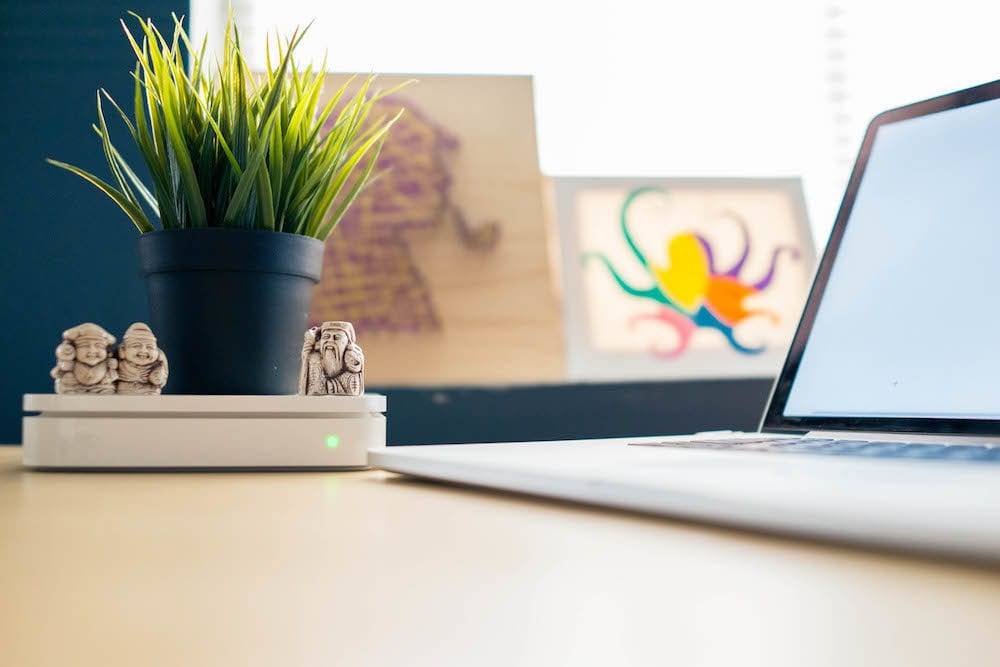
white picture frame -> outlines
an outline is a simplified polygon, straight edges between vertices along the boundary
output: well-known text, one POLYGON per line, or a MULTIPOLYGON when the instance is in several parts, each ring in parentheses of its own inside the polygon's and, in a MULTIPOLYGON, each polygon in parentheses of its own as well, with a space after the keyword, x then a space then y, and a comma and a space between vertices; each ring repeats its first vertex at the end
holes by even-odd
POLYGON ((572 381, 604 381, 774 377, 778 373, 806 297, 816 263, 816 249, 811 235, 800 178, 620 178, 554 177, 552 183, 560 244, 567 377, 572 381), (636 248, 649 262, 643 267, 626 239, 620 235, 622 214, 640 228, 630 232, 636 248), (611 266, 625 283, 643 291, 655 288, 658 294, 629 295, 612 275, 611 266), (626 213, 611 207, 637 192, 626 213), (668 285, 685 300, 686 307, 677 308, 668 285), (740 247, 741 229, 747 229, 748 253, 740 247), (743 257, 736 275, 726 275, 743 257), (608 254, 607 260, 594 258, 600 251, 608 254), (672 301, 673 308, 657 300, 672 301))

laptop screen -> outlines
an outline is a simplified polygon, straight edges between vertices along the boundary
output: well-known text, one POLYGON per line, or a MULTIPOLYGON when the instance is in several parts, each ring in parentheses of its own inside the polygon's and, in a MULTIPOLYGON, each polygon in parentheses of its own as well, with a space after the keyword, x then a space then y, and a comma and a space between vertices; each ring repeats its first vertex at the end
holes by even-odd
POLYGON ((869 139, 867 159, 856 190, 845 224, 841 213, 842 236, 831 240, 835 255, 824 286, 811 297, 820 297, 804 347, 785 373, 794 373, 781 414, 789 418, 855 417, 866 418, 1000 419, 1000 100, 989 100, 879 125, 869 139))

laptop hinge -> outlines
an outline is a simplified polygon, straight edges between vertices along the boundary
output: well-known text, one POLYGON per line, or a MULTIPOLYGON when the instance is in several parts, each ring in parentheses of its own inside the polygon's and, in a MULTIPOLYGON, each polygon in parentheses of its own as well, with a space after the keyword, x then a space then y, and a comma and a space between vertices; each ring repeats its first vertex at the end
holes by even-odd
POLYGON ((844 440, 853 440, 924 443, 929 444, 981 444, 1000 445, 1000 437, 952 434, 932 434, 892 433, 881 431, 868 432, 864 431, 827 431, 818 430, 808 432, 806 437, 813 438, 830 438, 844 440))

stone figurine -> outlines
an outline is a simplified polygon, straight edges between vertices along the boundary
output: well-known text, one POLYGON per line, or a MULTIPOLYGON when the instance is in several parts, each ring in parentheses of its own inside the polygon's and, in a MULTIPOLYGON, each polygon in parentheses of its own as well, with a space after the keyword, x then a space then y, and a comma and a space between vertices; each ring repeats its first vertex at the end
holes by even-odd
POLYGON ((118 394, 129 395, 158 395, 166 384, 168 375, 168 365, 166 356, 162 350, 158 348, 157 340, 151 330, 145 323, 135 322, 127 329, 118 348, 118 379, 116 387, 118 394))
POLYGON ((299 383, 299 395, 341 395, 358 396, 364 394, 364 355, 357 341, 353 325, 348 322, 328 321, 306 331, 303 345, 299 383))
POLYGON ((62 332, 63 341, 55 350, 57 365, 51 370, 50 375, 55 381, 55 393, 60 394, 115 394, 115 383, 118 378, 118 362, 113 355, 116 338, 98 325, 91 323, 84 323, 62 332))

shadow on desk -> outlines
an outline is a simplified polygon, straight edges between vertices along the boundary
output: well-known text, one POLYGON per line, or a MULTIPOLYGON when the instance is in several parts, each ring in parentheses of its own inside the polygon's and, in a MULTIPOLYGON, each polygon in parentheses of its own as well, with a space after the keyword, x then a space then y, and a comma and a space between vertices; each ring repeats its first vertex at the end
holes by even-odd
POLYGON ((523 441, 680 434, 719 429, 756 430, 772 384, 770 379, 728 380, 545 385, 498 387, 383 387, 370 389, 388 395, 388 441, 390 445, 444 444, 470 442, 523 441))

